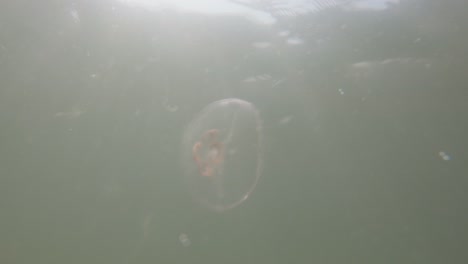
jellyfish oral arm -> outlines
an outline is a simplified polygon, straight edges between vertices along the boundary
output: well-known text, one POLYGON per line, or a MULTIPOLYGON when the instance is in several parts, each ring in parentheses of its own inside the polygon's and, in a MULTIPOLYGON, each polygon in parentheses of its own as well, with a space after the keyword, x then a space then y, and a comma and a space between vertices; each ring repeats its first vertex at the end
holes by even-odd
POLYGON ((207 141, 204 145, 201 141, 197 141, 194 145, 192 149, 192 153, 194 161, 197 165, 199 172, 202 176, 212 176, 216 173, 217 168, 221 166, 224 159, 223 143, 217 141, 218 130, 213 129, 206 132, 202 137, 202 141, 207 141), (205 144, 209 146, 208 149, 204 149, 205 144), (207 152, 206 155, 202 155, 203 151, 207 152))
POLYGON ((202 147, 202 143, 198 141, 198 142, 195 143, 192 150, 193 156, 194 161, 197 165, 199 172, 202 176, 211 176, 213 173, 212 169, 208 166, 207 162, 202 159, 200 155, 200 150, 202 147))

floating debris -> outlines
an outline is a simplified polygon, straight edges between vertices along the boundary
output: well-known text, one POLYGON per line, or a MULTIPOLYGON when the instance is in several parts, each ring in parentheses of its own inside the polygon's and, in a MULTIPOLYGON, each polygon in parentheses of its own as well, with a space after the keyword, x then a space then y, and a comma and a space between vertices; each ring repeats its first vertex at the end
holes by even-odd
POLYGON ((191 245, 191 243, 190 239, 189 239, 187 234, 183 233, 182 232, 179 236, 179 241, 181 242, 182 246, 187 247, 191 245))
POLYGON ((282 37, 286 37, 290 35, 290 31, 286 30, 278 32, 278 36, 282 37))
POLYGON ((270 47, 273 45, 269 42, 256 42, 252 43, 252 46, 259 49, 265 49, 270 47))
POLYGON ((445 161, 447 161, 451 160, 451 156, 446 153, 447 152, 441 151, 438 153, 441 159, 445 161))
POLYGON ((266 81, 271 79, 272 77, 271 75, 267 74, 260 74, 262 75, 252 76, 247 78, 243 80, 243 82, 247 82, 247 83, 251 82, 262 81, 266 81))
POLYGON ((173 104, 172 105, 169 101, 167 97, 165 97, 162 102, 163 107, 168 111, 171 112, 175 112, 179 109, 178 105, 173 104))
POLYGON ((288 116, 286 116, 280 119, 278 123, 280 125, 285 125, 291 122, 291 120, 295 117, 291 115, 288 116))
POLYGON ((304 43, 304 42, 301 38, 297 37, 292 37, 287 39, 287 44, 292 45, 300 45, 304 43))
POLYGON ((81 116, 81 115, 86 112, 78 108, 74 108, 70 111, 64 112, 56 112, 54 116, 58 118, 76 118, 81 116))
POLYGON ((272 5, 268 8, 274 17, 292 17, 316 13, 324 10, 341 6, 347 4, 350 0, 299 0, 293 1, 277 0, 272 2, 272 5))

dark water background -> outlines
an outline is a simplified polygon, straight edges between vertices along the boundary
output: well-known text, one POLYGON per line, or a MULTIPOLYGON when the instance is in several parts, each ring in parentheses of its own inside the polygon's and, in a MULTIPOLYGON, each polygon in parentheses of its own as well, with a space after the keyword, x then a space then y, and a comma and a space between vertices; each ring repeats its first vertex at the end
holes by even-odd
POLYGON ((316 10, 273 5, 279 1, 235 2, 245 8, 233 13, 199 12, 142 1, 138 3, 107 1, 9 1, 0 3, 0 263, 297 263, 466 263, 468 239, 467 216, 468 187, 467 118, 468 31, 467 6, 463 1, 400 0, 381 8, 364 8, 361 1, 315 1, 316 10), (252 102, 259 110, 263 121, 264 169, 256 190, 241 206, 222 213, 211 212, 193 202, 183 182, 180 146, 185 127, 203 107, 216 100, 237 97, 252 102))

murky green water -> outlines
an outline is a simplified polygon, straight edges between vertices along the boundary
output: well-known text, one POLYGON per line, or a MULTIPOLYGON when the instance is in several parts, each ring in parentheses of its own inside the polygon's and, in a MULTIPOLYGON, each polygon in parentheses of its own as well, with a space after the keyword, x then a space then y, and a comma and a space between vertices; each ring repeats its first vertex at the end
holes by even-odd
POLYGON ((13 1, 0 8, 0 263, 246 263, 465 263, 467 179, 467 90, 465 86, 467 36, 466 5, 456 1, 281 1, 105 1, 13 1), (237 107, 227 108, 219 104, 202 111, 210 102, 239 97, 237 107))

